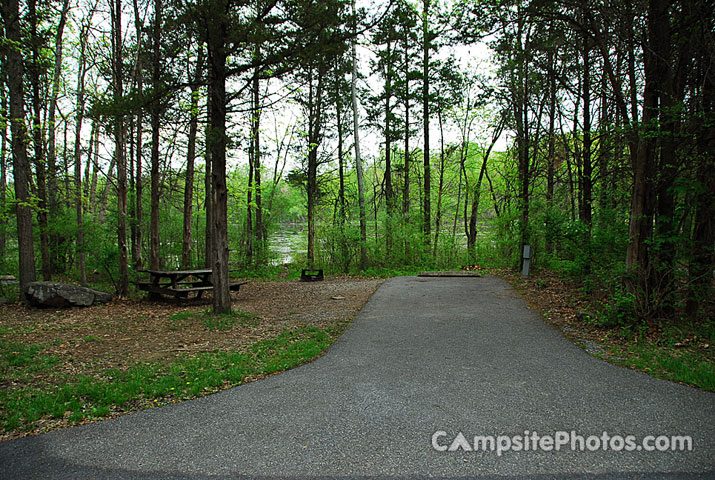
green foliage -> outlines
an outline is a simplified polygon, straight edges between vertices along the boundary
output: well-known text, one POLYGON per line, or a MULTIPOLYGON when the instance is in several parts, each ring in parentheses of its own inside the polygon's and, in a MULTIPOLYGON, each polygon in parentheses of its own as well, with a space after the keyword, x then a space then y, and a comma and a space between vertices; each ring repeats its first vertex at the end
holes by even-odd
MULTIPOLYGON (((253 378, 292 368, 313 359, 329 347, 339 332, 334 329, 321 329, 314 327, 286 329, 275 338, 256 342, 246 352, 226 351, 201 353, 193 356, 182 356, 170 363, 141 362, 124 371, 112 369, 104 372, 98 378, 86 376, 69 377, 60 384, 0 391, 0 424, 5 431, 20 431, 35 428, 40 420, 50 418, 60 419, 67 418, 71 424, 85 419, 100 418, 137 404, 147 406, 169 403, 202 395, 243 383, 248 376, 253 378)), ((3 381, 20 378, 37 364, 48 370, 57 363, 53 357, 40 355, 40 346, 23 347, 3 341, 0 345, 0 371, 3 381)))
POLYGON ((680 382, 715 392, 715 363, 712 358, 708 358, 705 352, 694 350, 685 351, 644 342, 631 344, 627 347, 615 347, 611 349, 610 359, 616 363, 643 371, 656 377, 680 382))

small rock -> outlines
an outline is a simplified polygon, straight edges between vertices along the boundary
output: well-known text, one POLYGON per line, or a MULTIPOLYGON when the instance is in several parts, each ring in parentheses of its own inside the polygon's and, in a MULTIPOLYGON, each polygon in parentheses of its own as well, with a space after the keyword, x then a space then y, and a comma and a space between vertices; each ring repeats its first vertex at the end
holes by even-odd
POLYGON ((342 296, 334 296, 330 298, 333 300, 343 300, 346 298, 342 296))

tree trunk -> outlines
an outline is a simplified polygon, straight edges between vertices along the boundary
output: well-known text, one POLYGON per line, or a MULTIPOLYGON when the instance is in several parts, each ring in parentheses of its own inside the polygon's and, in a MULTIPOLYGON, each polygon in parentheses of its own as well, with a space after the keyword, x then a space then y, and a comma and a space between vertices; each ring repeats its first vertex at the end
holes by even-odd
POLYGON ((40 50, 42 42, 37 33, 38 21, 36 8, 37 0, 30 0, 28 4, 29 12, 32 58, 31 66, 28 70, 32 93, 32 134, 34 146, 34 161, 36 173, 37 207, 37 216, 40 232, 41 269, 43 280, 50 281, 52 274, 49 241, 48 208, 46 178, 45 142, 41 120, 45 100, 41 97, 40 88, 42 81, 43 68, 41 65, 40 50))
POLYGON ((475 184, 471 208, 471 213, 469 219, 469 227, 467 236, 468 250, 473 259, 476 261, 475 251, 477 230, 476 226, 481 194, 481 187, 484 177, 487 173, 487 166, 490 155, 504 128, 505 124, 504 116, 502 117, 495 129, 492 136, 491 143, 484 154, 478 178, 475 184))
POLYGON ((207 122, 205 130, 205 141, 206 145, 205 152, 205 164, 204 193, 205 197, 204 204, 204 208, 206 217, 205 222, 205 264, 206 268, 213 268, 213 254, 214 250, 213 239, 213 200, 211 147, 210 143, 212 136, 212 127, 211 120, 213 116, 212 109, 212 99, 210 93, 207 97, 207 122))
MULTIPOLYGON (((18 238, 20 291, 24 293, 24 286, 36 280, 34 253, 31 201, 29 187, 30 168, 26 148, 27 129, 25 123, 24 100, 24 69, 21 50, 9 47, 6 51, 6 60, 5 64, 10 101, 10 110, 13 162, 15 197, 17 201, 16 211, 18 238)), ((2 13, 5 29, 5 35, 8 40, 17 44, 21 43, 19 7, 19 0, 7 0, 2 3, 2 13)))
MULTIPOLYGON (((134 265, 136 269, 141 269, 143 265, 143 254, 142 250, 143 238, 143 168, 142 164, 143 156, 143 114, 142 109, 138 109, 136 113, 136 137, 135 178, 135 195, 134 226, 135 230, 134 235, 134 249, 132 253, 134 265)), ((143 94, 143 76, 141 59, 141 55, 137 54, 135 67, 136 79, 136 87, 139 95, 143 94)), ((135 27, 137 31, 137 35, 142 38, 144 28, 139 9, 137 0, 133 0, 135 23, 135 27)))
POLYGON ((392 41, 388 39, 386 47, 385 86, 385 125, 384 129, 385 143, 385 171, 384 175, 385 187, 386 219, 385 225, 386 249, 386 253, 389 259, 392 248, 393 197, 391 156, 392 152, 391 111, 392 83, 392 41))
POLYGON ((431 185, 429 127, 429 54, 430 49, 429 12, 430 0, 423 0, 423 89, 422 93, 423 121, 423 135, 424 139, 423 154, 424 182, 423 205, 423 226, 424 242, 429 251, 431 222, 431 185))
POLYGON ((309 105, 308 147, 307 195, 308 207, 308 250, 307 255, 310 268, 314 268, 315 224, 315 213, 317 202, 318 188, 317 183, 318 149, 322 139, 322 126, 323 90, 325 71, 324 61, 320 59, 317 69, 317 77, 314 87, 313 72, 313 66, 309 67, 309 94, 308 107, 309 105))
POLYGON ((340 235, 341 259, 343 263, 343 272, 348 274, 350 261, 348 243, 345 233, 346 210, 345 195, 344 152, 343 153, 344 146, 342 116, 342 105, 340 92, 336 93, 336 123, 338 146, 338 167, 339 179, 338 202, 338 220, 340 235))
POLYGON ((159 163, 160 126, 161 114, 161 99, 159 95, 161 59, 162 0, 155 0, 153 36, 152 82, 153 94, 151 109, 152 144, 151 153, 151 207, 150 230, 150 267, 155 270, 160 268, 159 207, 160 202, 159 198, 160 192, 159 163))
POLYGON ((404 78, 405 87, 404 96, 405 122, 404 139, 404 176, 403 199, 403 208, 404 222, 408 225, 410 218, 409 219, 410 203, 410 105, 409 82, 410 67, 409 56, 409 48, 410 44, 409 35, 409 30, 405 28, 404 49, 404 69, 402 73, 404 78))
MULTIPOLYGON (((83 26, 81 33, 80 46, 80 55, 78 68, 76 102, 75 113, 75 135, 74 146, 75 180, 74 184, 77 233, 76 237, 77 263, 80 274, 80 284, 85 287, 87 282, 85 256, 83 215, 84 207, 83 203, 81 147, 81 134, 84 117, 85 102, 84 98, 85 90, 86 59, 87 33, 83 26)), ((93 139, 93 135, 90 135, 90 144, 93 139)))
POLYGON ((232 310, 229 287, 229 254, 227 228, 227 199, 228 195, 226 181, 226 150, 228 138, 226 132, 226 114, 227 106, 226 91, 227 69, 226 63, 228 55, 226 44, 228 33, 227 16, 229 8, 226 0, 215 0, 211 9, 216 13, 210 16, 207 39, 210 77, 209 92, 211 103, 210 131, 208 141, 212 166, 212 241, 213 253, 212 257, 213 307, 214 313, 228 313, 232 310))
POLYGON ((546 234, 545 249, 547 254, 553 254, 554 250, 554 228, 553 224, 554 206, 554 188, 555 166, 555 128, 556 106, 556 83, 555 60, 555 53, 552 49, 549 53, 549 114, 548 146, 547 163, 547 189, 546 196, 547 210, 545 226, 546 234))
POLYGON ((583 67, 583 84, 582 88, 583 98, 583 165, 582 192, 582 219, 586 225, 586 229, 584 233, 583 246, 585 248, 587 257, 584 266, 584 270, 586 274, 590 273, 590 266, 591 262, 590 255, 590 243, 592 220, 592 172, 591 149, 591 106, 590 71, 591 67, 589 41, 588 36, 584 34, 582 47, 583 67))
MULTIPOLYGON (((253 103, 254 107, 253 116, 253 136, 252 134, 254 157, 254 177, 255 199, 255 239, 254 248, 257 254, 256 258, 260 261, 263 261, 265 253, 265 228, 263 220, 262 195, 261 186, 261 163, 260 140, 260 117, 261 113, 260 102, 260 93, 259 70, 256 69, 253 81, 253 103)), ((260 48, 256 47, 256 58, 260 58, 260 48)))
MULTIPOLYGON (((360 270, 365 269, 367 265, 367 234, 365 204, 365 193, 364 189, 362 160, 360 150, 359 123, 359 117, 357 93, 357 66, 356 39, 352 39, 351 52, 353 62, 352 66, 351 85, 351 94, 353 114, 354 140, 356 170, 358 185, 358 194, 360 225, 360 234, 361 238, 360 245, 360 270)), ((355 0, 352 0, 352 5, 353 15, 356 11, 355 0)), ((355 24, 352 28, 356 29, 355 24)))
POLYGON ((442 113, 441 109, 437 111, 440 134, 440 158, 439 175, 438 190, 437 205, 435 219, 435 227, 433 251, 433 256, 436 257, 437 253, 440 229, 441 228, 442 206, 442 201, 444 181, 445 165, 446 159, 445 159, 444 136, 442 113))
MULTIPOLYGON (((47 161, 48 185, 48 206, 50 218, 57 218, 58 203, 57 198, 57 164, 56 157, 57 153, 56 136, 56 115, 62 69, 63 55, 63 37, 69 6, 69 0, 63 0, 55 37, 55 61, 52 79, 52 89, 50 93, 47 127, 48 138, 47 161)), ((53 232, 50 236, 51 271, 56 272, 64 270, 64 261, 60 262, 57 250, 57 246, 64 241, 59 234, 53 232)))
POLYGON ((182 268, 190 268, 193 264, 191 259, 192 235, 193 205, 194 183, 194 167, 196 152, 196 140, 198 128, 198 117, 199 113, 198 100, 199 95, 198 84, 203 66, 203 48, 199 45, 199 49, 195 72, 191 89, 190 119, 187 152, 187 162, 184 191, 184 206, 182 256, 182 268))
MULTIPOLYGON (((7 186, 7 165, 6 161, 8 149, 7 132, 8 123, 5 121, 0 129, 0 208, 6 209, 7 196, 6 192, 7 186)), ((0 217, 0 262, 4 262, 5 258, 7 242, 7 228, 8 222, 6 214, 0 217)), ((8 118, 9 114, 7 110, 7 100, 5 88, 4 74, 0 76, 0 103, 1 101, 0 113, 4 118, 8 118)), ((4 57, 0 56, 0 66, 5 69, 4 57)))
MULTIPOLYGON (((118 223, 117 228, 119 259, 119 269, 117 289, 120 297, 128 296, 128 260, 126 227, 127 209, 127 173, 126 169, 124 119, 121 113, 117 113, 114 120, 115 148, 115 156, 117 168, 117 209, 118 223)), ((113 57, 112 55, 114 101, 118 102, 123 98, 122 69, 122 29, 121 25, 122 15, 122 0, 110 0, 112 23, 112 37, 113 57)))

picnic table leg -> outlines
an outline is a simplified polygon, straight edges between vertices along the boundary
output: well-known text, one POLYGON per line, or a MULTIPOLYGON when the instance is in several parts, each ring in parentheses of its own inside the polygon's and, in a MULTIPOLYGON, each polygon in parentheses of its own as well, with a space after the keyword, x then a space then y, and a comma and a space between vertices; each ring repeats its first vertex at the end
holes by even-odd
MULTIPOLYGON (((150 290, 148 294, 148 298, 152 300, 159 300, 162 298, 160 293, 155 292, 150 290)), ((158 288, 159 286, 160 281, 160 277, 156 275, 150 273, 152 285, 158 288)))

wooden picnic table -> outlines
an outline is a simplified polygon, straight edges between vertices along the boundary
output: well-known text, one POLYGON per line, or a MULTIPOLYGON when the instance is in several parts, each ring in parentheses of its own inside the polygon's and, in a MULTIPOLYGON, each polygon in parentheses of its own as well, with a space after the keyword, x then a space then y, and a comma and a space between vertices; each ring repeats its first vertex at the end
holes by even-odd
MULTIPOLYGON (((177 298, 188 298, 190 293, 196 293, 197 298, 201 298, 203 292, 213 290, 212 275, 212 269, 176 270, 161 270, 143 269, 138 272, 149 274, 149 281, 141 281, 135 282, 138 288, 149 292, 150 297, 156 297, 162 295, 173 296, 177 298)), ((239 290, 241 285, 248 282, 233 282, 229 284, 229 290, 239 290)))

